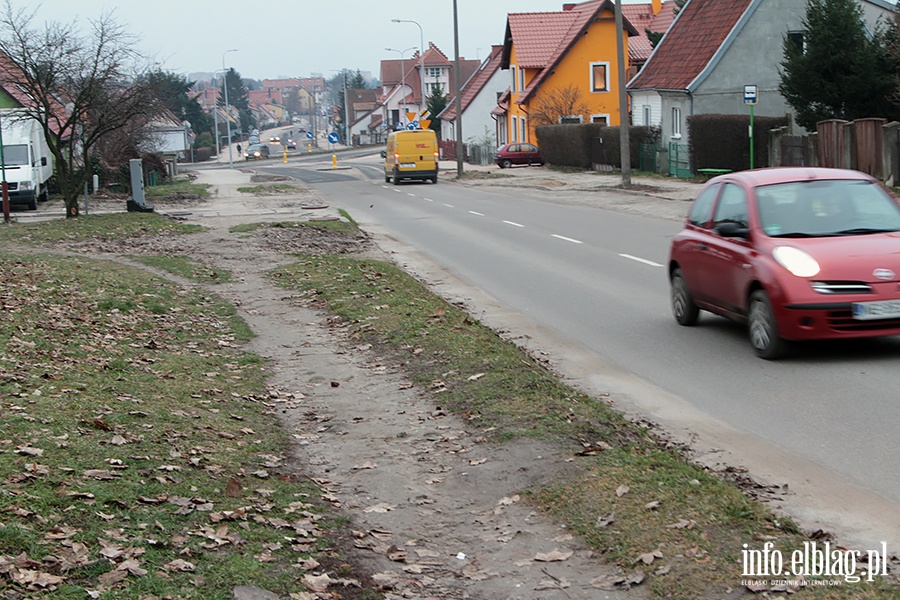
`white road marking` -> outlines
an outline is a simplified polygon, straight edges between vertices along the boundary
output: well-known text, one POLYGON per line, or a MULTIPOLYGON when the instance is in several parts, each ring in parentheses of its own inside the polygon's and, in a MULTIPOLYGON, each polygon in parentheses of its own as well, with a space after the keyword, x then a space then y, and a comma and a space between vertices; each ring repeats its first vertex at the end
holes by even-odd
POLYGON ((454 206, 449 204, 444 203, 443 205, 450 208, 454 208, 454 206))
POLYGON ((433 202, 433 200, 429 198, 424 198, 425 200, 429 202, 433 202))
POLYGON ((415 197, 415 194, 411 193, 407 193, 408 197, 409 196, 415 197))
POLYGON ((621 257, 642 263, 650 266, 659 267, 663 267, 663 265, 656 262, 645 259, 628 254, 619 254, 621 257))
POLYGON ((553 237, 566 241, 577 244, 582 244, 583 242, 582 241, 555 234, 551 234, 552 236, 553 237))
POLYGON ((522 228, 526 227, 525 226, 521 224, 515 222, 504 220, 503 223, 522 228))
POLYGON ((478 216, 485 216, 484 214, 479 212, 473 211, 470 210, 469 213, 478 216))

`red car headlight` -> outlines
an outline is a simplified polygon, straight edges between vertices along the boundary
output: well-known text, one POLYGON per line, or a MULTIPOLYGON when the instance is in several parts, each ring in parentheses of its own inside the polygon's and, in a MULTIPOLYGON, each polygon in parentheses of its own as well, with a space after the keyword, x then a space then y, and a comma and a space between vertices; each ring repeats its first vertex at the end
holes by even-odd
POLYGON ((772 252, 773 256, 778 263, 797 277, 811 277, 817 275, 820 270, 820 265, 811 255, 804 251, 790 246, 777 246, 772 252))

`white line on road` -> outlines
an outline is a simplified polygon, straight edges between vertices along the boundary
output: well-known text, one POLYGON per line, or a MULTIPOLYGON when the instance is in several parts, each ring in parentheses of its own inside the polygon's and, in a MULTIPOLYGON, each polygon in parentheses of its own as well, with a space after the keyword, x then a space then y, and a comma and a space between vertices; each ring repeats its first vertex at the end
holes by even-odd
POLYGON ((429 202, 433 202, 433 200, 429 198, 424 198, 425 200, 429 202))
POLYGON ((504 220, 503 223, 522 228, 526 227, 525 226, 521 224, 515 222, 504 220))
POLYGON ((582 241, 555 234, 551 234, 552 236, 553 237, 566 241, 577 244, 582 244, 583 242, 582 241))
POLYGON ((454 206, 446 203, 443 204, 443 205, 450 208, 454 208, 454 206))
POLYGON ((479 212, 473 211, 470 210, 469 213, 478 216, 485 216, 484 214, 479 212))
POLYGON ((408 197, 409 196, 415 197, 415 194, 411 193, 407 193, 408 197))
POLYGON ((642 263, 650 266, 659 267, 663 267, 663 265, 659 263, 638 257, 628 254, 619 254, 621 257, 642 263))

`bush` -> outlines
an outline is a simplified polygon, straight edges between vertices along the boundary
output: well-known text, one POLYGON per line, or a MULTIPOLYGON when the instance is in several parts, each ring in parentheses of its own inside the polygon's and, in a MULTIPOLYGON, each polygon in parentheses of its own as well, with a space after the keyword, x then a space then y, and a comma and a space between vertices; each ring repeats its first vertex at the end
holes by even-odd
MULTIPOLYGON (((594 123, 587 124, 575 124, 540 126, 536 128, 536 134, 543 158, 552 165, 589 169, 596 163, 609 165, 617 169, 621 169, 619 127, 612 127, 594 123)), ((640 144, 657 141, 659 137, 659 130, 647 127, 629 126, 631 165, 639 164, 640 144)))
MULTIPOLYGON (((727 169, 733 171, 747 170, 750 166, 749 123, 749 115, 704 114, 689 116, 687 122, 689 130, 689 154, 692 168, 696 174, 698 168, 727 169)), ((754 168, 768 167, 768 139, 770 130, 788 125, 788 117, 754 117, 754 168)))

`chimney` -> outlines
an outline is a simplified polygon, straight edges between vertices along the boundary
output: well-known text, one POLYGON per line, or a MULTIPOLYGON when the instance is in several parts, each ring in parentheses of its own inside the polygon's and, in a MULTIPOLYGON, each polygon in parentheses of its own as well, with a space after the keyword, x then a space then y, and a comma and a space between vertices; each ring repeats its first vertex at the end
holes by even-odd
POLYGON ((563 4, 562 9, 564 11, 570 11, 574 9, 576 5, 575 3, 567 3, 563 4))
POLYGON ((659 14, 662 8, 662 0, 651 0, 652 11, 654 16, 659 14))

